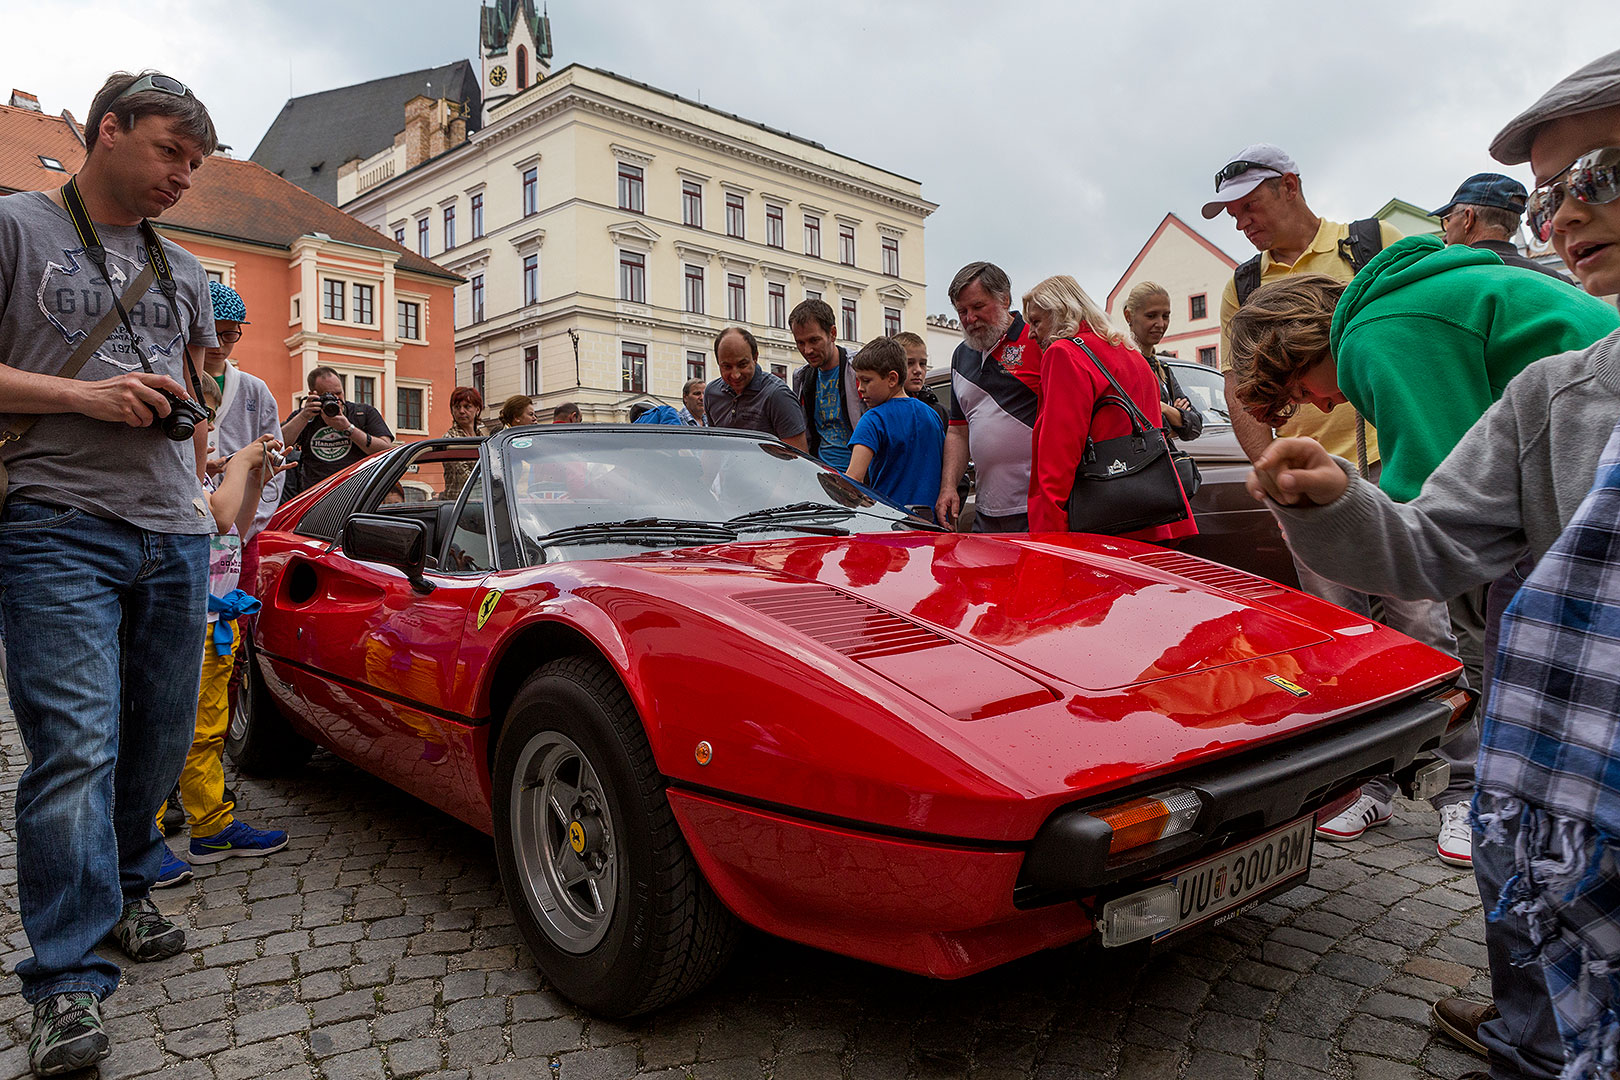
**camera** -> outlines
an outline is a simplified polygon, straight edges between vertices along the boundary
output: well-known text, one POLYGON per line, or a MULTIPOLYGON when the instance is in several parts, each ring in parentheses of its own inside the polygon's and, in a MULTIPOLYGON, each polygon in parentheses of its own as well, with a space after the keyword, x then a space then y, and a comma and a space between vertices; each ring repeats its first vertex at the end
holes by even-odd
POLYGON ((205 423, 210 419, 209 411, 193 400, 182 398, 169 391, 159 388, 158 392, 162 394, 170 406, 170 413, 158 420, 159 428, 168 439, 179 442, 191 439, 198 424, 205 423))
POLYGON ((334 417, 342 413, 343 400, 336 394, 328 392, 320 395, 321 412, 328 417, 334 417))

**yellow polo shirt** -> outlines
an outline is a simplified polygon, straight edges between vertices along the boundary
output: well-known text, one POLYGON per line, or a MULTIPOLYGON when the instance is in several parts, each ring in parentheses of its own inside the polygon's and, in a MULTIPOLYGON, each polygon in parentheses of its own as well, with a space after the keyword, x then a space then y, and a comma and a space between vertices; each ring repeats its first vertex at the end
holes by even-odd
MULTIPOLYGON (((1315 237, 1304 253, 1292 265, 1275 261, 1269 251, 1261 254, 1261 284, 1294 274, 1320 273, 1348 282, 1353 275, 1350 265, 1340 254, 1339 243, 1349 237, 1349 225, 1322 219, 1315 237)), ((1330 452, 1354 463, 1357 459, 1355 436, 1355 410, 1347 405, 1322 414, 1314 405, 1303 405, 1276 433, 1280 436, 1302 436, 1316 439, 1330 452)), ((1221 325, 1220 364, 1223 371, 1231 370, 1228 326, 1238 307, 1235 279, 1229 278, 1223 293, 1220 314, 1221 325)), ((1366 426, 1368 464, 1380 461, 1375 431, 1370 423, 1366 426)), ((1380 232, 1384 248, 1400 239, 1402 235, 1387 222, 1380 222, 1380 232)))

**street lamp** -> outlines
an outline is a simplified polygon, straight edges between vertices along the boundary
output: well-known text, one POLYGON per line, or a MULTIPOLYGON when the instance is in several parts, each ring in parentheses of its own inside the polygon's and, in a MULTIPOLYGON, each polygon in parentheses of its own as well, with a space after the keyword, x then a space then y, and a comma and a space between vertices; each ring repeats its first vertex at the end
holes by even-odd
POLYGON ((579 352, 579 335, 577 330, 573 328, 569 328, 567 332, 571 340, 573 348, 576 371, 576 389, 581 388, 579 352))

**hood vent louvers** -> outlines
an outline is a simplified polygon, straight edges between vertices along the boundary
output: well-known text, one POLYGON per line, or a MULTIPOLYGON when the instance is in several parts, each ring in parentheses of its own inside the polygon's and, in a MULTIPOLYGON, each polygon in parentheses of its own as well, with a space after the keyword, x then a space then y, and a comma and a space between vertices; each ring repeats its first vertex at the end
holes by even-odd
POLYGON ((897 615, 828 587, 809 587, 760 593, 739 597, 738 601, 857 661, 930 649, 952 644, 947 638, 897 615))
POLYGON ((1282 587, 1273 582, 1245 572, 1173 551, 1166 550, 1135 556, 1132 561, 1162 571, 1191 579, 1205 585, 1248 599, 1264 599, 1278 596, 1284 592, 1282 587))

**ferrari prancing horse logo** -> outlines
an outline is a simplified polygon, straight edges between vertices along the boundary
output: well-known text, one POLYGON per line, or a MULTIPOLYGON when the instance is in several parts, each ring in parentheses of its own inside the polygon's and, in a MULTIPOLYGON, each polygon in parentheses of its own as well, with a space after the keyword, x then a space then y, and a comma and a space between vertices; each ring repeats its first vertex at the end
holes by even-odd
POLYGON ((1309 692, 1297 684, 1279 675, 1270 675, 1265 677, 1266 681, 1270 682, 1297 698, 1309 697, 1309 692))
POLYGON ((476 629, 482 629, 490 617, 502 595, 502 590, 492 590, 485 596, 480 605, 476 623, 476 629))

